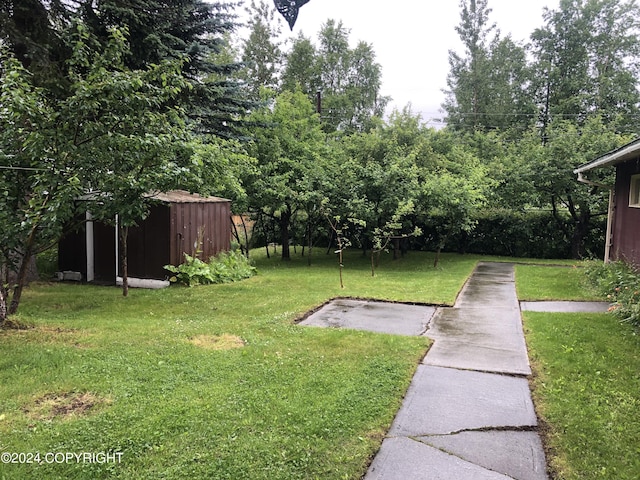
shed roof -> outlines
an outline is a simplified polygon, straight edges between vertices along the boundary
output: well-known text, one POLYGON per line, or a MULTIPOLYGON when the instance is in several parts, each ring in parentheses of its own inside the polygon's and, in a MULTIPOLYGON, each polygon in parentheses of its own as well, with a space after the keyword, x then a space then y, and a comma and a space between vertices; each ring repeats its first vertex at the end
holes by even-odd
POLYGON ((164 192, 150 193, 148 197, 167 203, 221 203, 230 202, 230 200, 218 197, 210 196, 204 197, 197 194, 181 190, 172 190, 174 191, 164 192))
POLYGON ((581 166, 574 170, 574 174, 579 174, 596 168, 615 165, 622 162, 636 158, 640 155, 640 138, 639 138, 617 149, 603 155, 588 163, 581 166))

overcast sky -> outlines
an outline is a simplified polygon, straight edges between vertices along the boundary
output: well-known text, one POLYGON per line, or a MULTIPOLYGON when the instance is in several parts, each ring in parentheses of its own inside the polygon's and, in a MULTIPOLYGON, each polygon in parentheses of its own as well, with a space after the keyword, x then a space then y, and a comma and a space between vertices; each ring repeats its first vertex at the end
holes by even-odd
MULTIPOLYGON (((414 113, 420 113, 425 121, 443 117, 439 110, 444 98, 442 91, 446 86, 446 79, 449 69, 447 52, 451 49, 462 53, 463 49, 454 28, 460 21, 459 0, 310 0, 300 11, 292 33, 283 21, 283 32, 290 38, 295 38, 300 32, 316 41, 321 26, 328 19, 342 20, 344 26, 351 31, 350 39, 353 47, 359 40, 373 45, 378 61, 382 66, 383 80, 381 93, 392 97, 391 107, 402 108, 410 102, 414 113)), ((514 40, 527 42, 534 29, 543 26, 543 8, 558 9, 559 0, 489 0, 489 6, 492 10, 491 21, 496 23, 503 37, 510 33, 514 40)))

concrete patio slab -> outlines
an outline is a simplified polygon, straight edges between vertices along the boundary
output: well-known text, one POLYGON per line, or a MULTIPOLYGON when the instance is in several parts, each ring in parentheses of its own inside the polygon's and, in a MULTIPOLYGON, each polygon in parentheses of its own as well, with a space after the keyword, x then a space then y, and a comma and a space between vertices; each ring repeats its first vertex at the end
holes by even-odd
POLYGON ((521 310, 526 311, 542 312, 569 313, 606 313, 610 306, 610 303, 606 302, 589 302, 567 301, 542 301, 530 302, 524 301, 519 303, 521 310))
POLYGON ((363 480, 505 480, 509 480, 509 477, 474 464, 412 439, 402 437, 385 439, 379 451, 363 480))
POLYGON ((389 436, 408 436, 415 437, 428 435, 456 433, 467 430, 536 427, 537 420, 526 379, 517 377, 420 365, 407 392, 403 404, 389 430, 389 436))
POLYGON ((420 335, 424 333, 431 318, 435 312, 435 307, 418 305, 344 299, 337 299, 328 303, 301 322, 299 325, 325 327, 346 328, 392 334, 412 336, 420 335))
POLYGON ((484 431, 482 432, 464 432, 452 435, 420 437, 418 440, 467 461, 492 471, 501 473, 518 480, 543 480, 547 479, 545 456, 541 440, 536 432, 516 431, 484 431))

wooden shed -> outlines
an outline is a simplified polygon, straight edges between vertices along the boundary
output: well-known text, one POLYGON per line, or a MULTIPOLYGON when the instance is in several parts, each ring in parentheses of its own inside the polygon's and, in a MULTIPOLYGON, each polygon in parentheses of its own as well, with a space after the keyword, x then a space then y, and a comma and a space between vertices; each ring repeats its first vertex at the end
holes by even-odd
MULTIPOLYGON (((231 238, 230 200, 216 197, 204 197, 183 191, 172 191, 151 196, 157 202, 151 207, 149 216, 136 227, 130 228, 128 238, 128 269, 130 278, 164 280, 169 274, 163 267, 168 264, 178 265, 184 261, 184 253, 206 260, 220 252, 229 250, 231 238)), ((78 230, 65 236, 59 245, 59 271, 81 272, 82 280, 115 283, 121 274, 119 255, 121 246, 114 226, 92 221, 89 206, 86 220, 78 230)))
POLYGON ((640 138, 598 158, 574 170, 578 177, 579 181, 596 185, 611 190, 605 250, 605 261, 614 260, 625 260, 640 268, 640 138), (601 185, 591 181, 587 178, 588 172, 598 168, 615 168, 616 174, 615 185, 601 185))

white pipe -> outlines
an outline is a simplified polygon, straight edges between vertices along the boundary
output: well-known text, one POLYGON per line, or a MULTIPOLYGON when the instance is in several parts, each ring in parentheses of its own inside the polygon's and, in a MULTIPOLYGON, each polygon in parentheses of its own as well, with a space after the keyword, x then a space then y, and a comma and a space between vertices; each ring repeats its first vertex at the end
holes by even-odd
POLYGON ((119 218, 117 214, 116 213, 115 220, 115 279, 116 283, 117 283, 117 279, 119 275, 119 218))
POLYGON ((86 213, 86 266, 87 270, 86 275, 86 281, 90 282, 94 281, 95 277, 95 261, 94 238, 94 226, 91 213, 88 210, 86 213))

